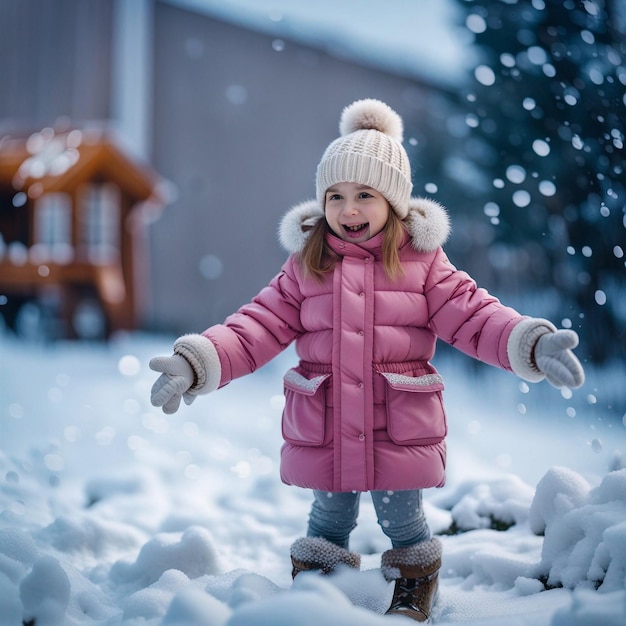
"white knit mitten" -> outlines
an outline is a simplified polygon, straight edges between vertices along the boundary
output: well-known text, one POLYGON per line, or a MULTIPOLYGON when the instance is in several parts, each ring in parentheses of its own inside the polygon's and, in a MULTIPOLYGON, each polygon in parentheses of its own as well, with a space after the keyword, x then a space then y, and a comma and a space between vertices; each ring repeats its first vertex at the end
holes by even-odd
POLYGON ((582 366, 571 350, 578 345, 578 334, 572 330, 558 330, 550 321, 539 318, 525 318, 516 325, 508 340, 507 351, 513 372, 527 381, 536 382, 546 379, 557 388, 563 387, 578 388, 584 383, 584 372, 582 366))
POLYGON ((564 387, 573 388, 579 388, 584 382, 584 371, 579 361, 570 349, 577 347, 579 340, 577 333, 572 330, 559 330, 542 335, 537 341, 534 348, 534 359, 538 368, 545 376, 549 383, 558 388, 564 387))
POLYGON ((173 414, 178 410, 182 397, 188 405, 195 399, 187 392, 194 383, 194 372, 189 362, 182 356, 175 354, 167 357, 156 357, 150 360, 149 366, 153 370, 162 373, 154 384, 151 391, 151 403, 157 407, 162 407, 164 413, 173 414))
POLYGON ((212 341, 203 335, 195 334, 187 334, 178 338, 174 345, 174 355, 167 357, 155 357, 150 362, 150 368, 162 374, 153 385, 151 395, 151 401, 154 406, 161 406, 166 414, 176 413, 183 398, 186 404, 191 404, 197 395, 206 394, 215 390, 220 386, 222 370, 218 353, 212 341))

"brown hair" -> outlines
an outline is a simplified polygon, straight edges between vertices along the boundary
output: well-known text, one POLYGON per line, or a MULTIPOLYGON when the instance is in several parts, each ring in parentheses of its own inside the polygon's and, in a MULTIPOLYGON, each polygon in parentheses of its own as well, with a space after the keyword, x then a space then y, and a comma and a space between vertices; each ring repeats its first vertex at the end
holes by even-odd
MULTIPOLYGON (((300 255, 300 260, 305 273, 320 282, 324 275, 332 271, 335 264, 340 258, 330 247, 326 241, 326 233, 331 231, 325 218, 320 218, 312 229, 300 255)), ((405 232, 405 227, 402 221, 392 209, 383 231, 382 257, 383 267, 388 277, 393 281, 404 274, 400 260, 398 251, 405 232)))

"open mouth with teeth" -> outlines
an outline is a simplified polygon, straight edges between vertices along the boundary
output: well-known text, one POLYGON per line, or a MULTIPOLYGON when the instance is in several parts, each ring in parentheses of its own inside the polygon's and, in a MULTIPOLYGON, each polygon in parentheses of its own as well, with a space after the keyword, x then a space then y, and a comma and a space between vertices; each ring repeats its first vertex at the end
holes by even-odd
POLYGON ((361 223, 363 224, 349 225, 343 225, 344 230, 348 236, 353 237, 357 237, 364 233, 367 229, 369 225, 368 223, 361 223))

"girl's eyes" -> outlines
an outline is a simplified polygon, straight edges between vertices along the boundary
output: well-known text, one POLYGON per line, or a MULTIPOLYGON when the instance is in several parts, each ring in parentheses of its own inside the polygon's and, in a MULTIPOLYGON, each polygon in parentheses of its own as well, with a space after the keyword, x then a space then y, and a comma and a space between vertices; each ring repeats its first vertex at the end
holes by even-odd
MULTIPOLYGON (((330 194, 328 197, 328 201, 333 201, 342 199, 342 196, 339 194, 330 194)), ((363 199, 373 198, 373 197, 370 193, 366 192, 360 192, 358 198, 363 199)))

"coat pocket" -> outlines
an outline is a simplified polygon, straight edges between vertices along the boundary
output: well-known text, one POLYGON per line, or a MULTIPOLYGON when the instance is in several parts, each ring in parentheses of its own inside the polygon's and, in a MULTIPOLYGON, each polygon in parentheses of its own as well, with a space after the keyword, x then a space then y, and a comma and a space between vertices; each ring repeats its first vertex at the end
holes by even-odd
POLYGON ((387 428, 389 436, 394 443, 401 445, 429 445, 437 443, 443 440, 447 433, 447 425, 442 394, 444 387, 443 380, 439 374, 428 374, 415 377, 392 373, 380 373, 387 381, 386 394, 387 428))
POLYGON ((326 442, 326 422, 327 416, 326 395, 327 387, 324 383, 332 375, 329 373, 307 378, 299 368, 289 370, 284 377, 285 406, 283 411, 282 428, 283 437, 287 442, 301 446, 323 446, 326 442))

